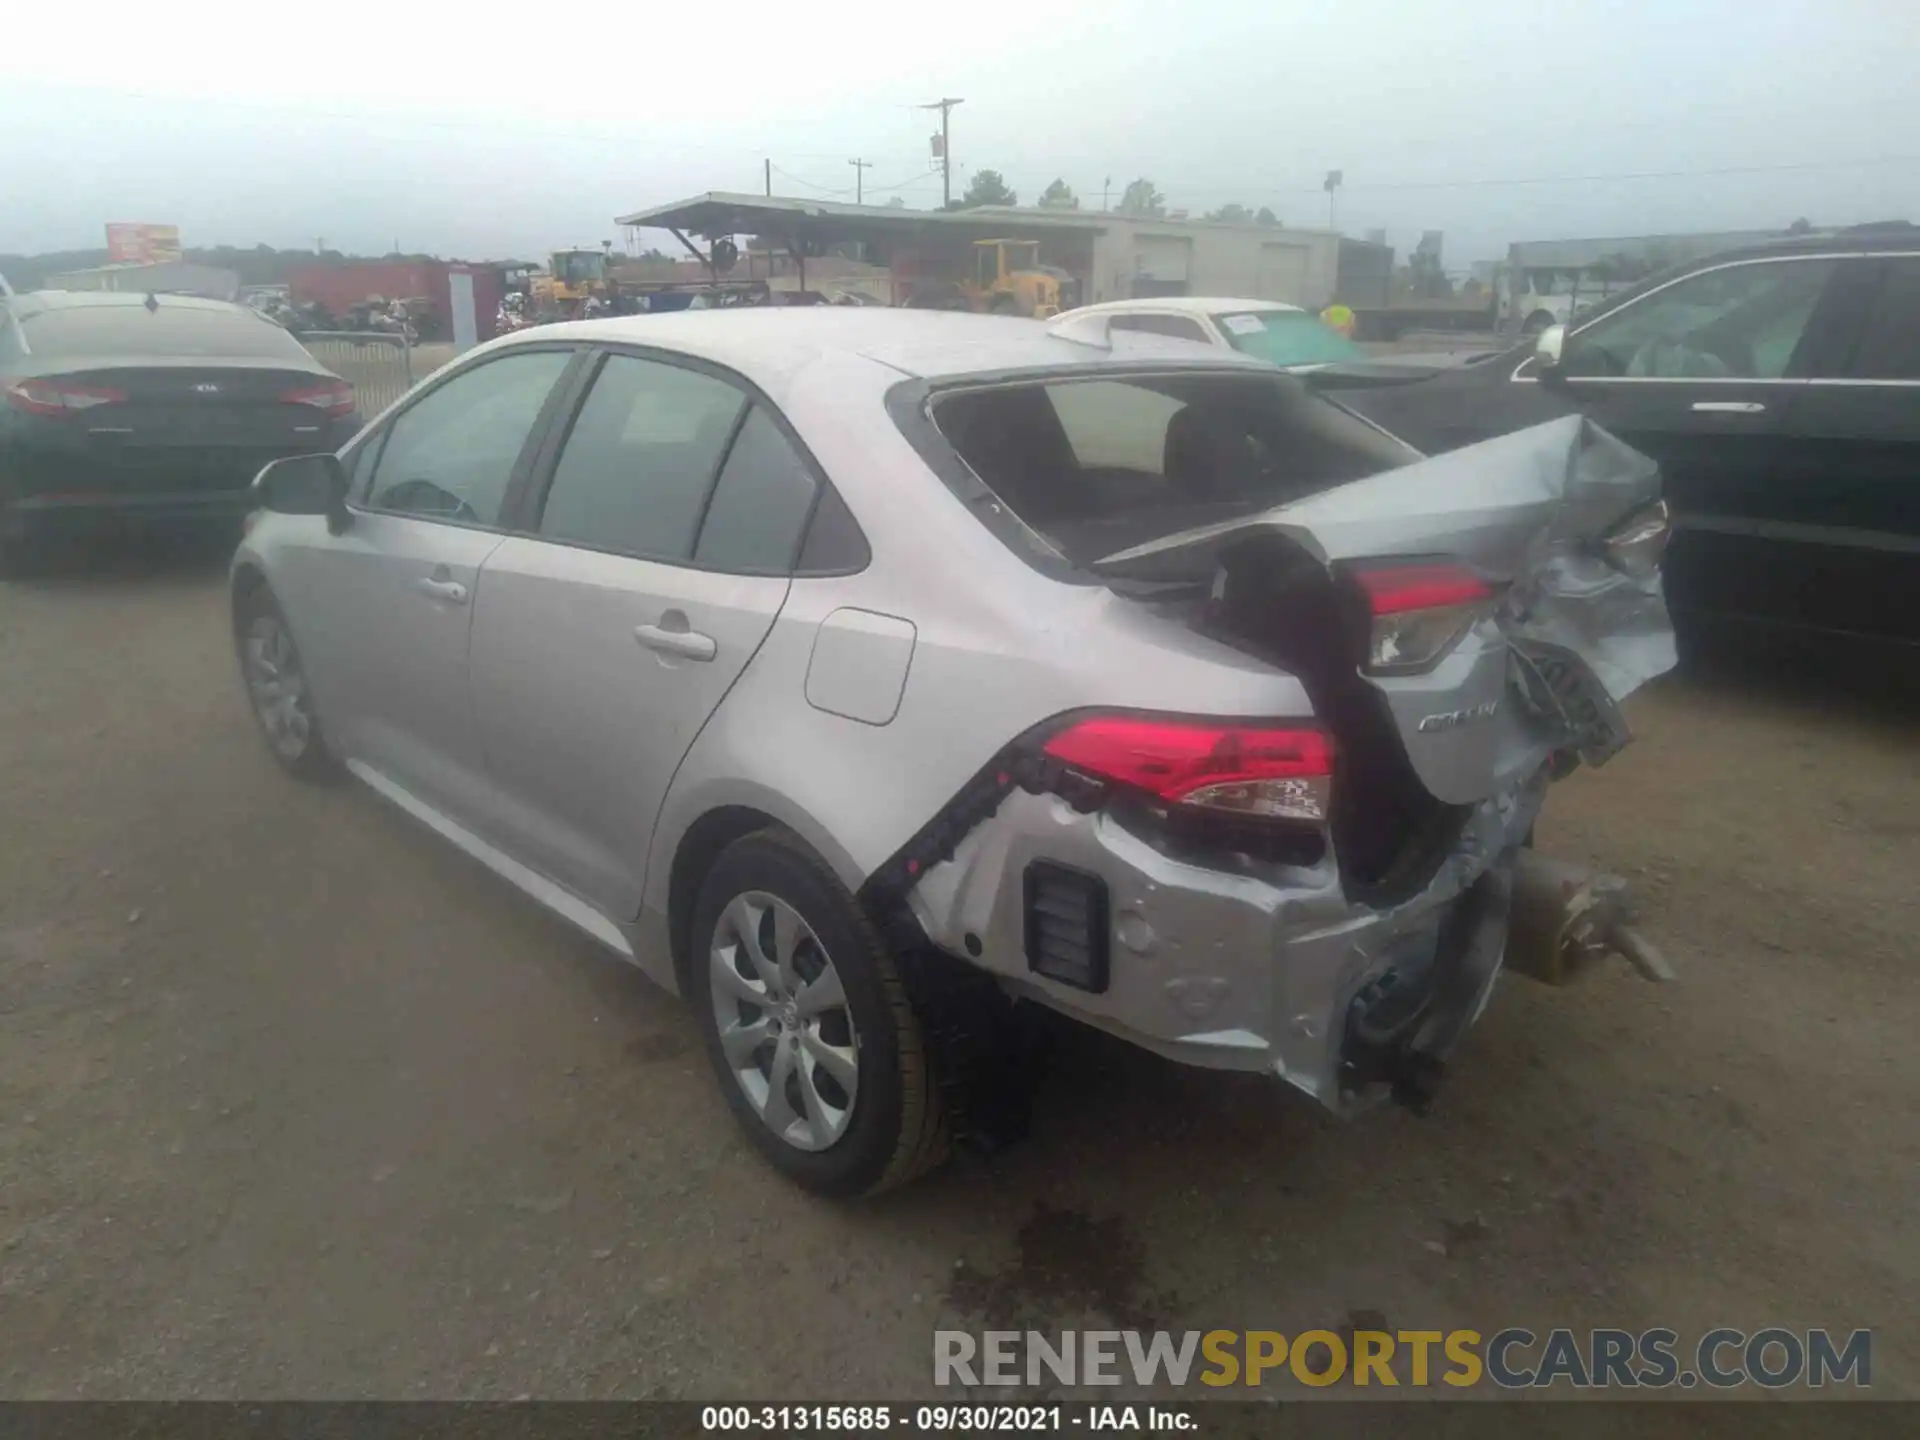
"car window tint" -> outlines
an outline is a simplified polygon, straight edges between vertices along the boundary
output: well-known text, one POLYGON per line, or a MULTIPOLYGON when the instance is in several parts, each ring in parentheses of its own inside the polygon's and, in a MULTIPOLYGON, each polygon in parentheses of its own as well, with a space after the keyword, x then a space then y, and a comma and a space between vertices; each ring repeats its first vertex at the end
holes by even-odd
POLYGON ((700 530, 695 556, 697 562, 726 570, 787 573, 791 568, 816 488, 814 477, 763 407, 755 406, 741 427, 720 474, 700 530))
POLYGON ((1848 372, 1855 378, 1920 380, 1920 258, 1893 257, 1886 261, 1887 274, 1848 372))
POLYGON ((387 440, 377 460, 369 502, 375 508, 491 526, 499 524, 505 494, 521 453, 552 387, 573 357, 571 351, 534 351, 492 359, 460 374, 428 393, 390 422, 387 440))
POLYGON ((1571 377, 1770 379, 1785 376, 1836 262, 1824 258, 1734 265, 1689 277, 1597 321, 1567 340, 1562 370, 1571 377))
POLYGON ((1205 332, 1199 323, 1187 317, 1161 314, 1124 314, 1113 317, 1108 328, 1156 334, 1203 343, 1208 343, 1205 332))
POLYGON ((1047 387, 1045 391, 1077 463, 1084 468, 1121 468, 1158 475, 1163 473, 1166 436, 1170 420, 1185 402, 1141 386, 1111 381, 1097 381, 1047 387))
POLYGON ((670 559, 688 559, 709 490, 747 398, 734 386, 693 370, 615 354, 606 361, 571 430, 554 473, 538 528, 542 535, 636 555, 670 559))
POLYGON ((824 489, 814 510, 796 567, 799 572, 806 574, 854 573, 862 569, 871 561, 871 551, 857 521, 836 490, 829 486, 824 489))
POLYGON ((356 503, 364 503, 371 488, 373 474, 383 440, 383 434, 373 434, 362 439, 348 459, 349 471, 348 493, 356 503))

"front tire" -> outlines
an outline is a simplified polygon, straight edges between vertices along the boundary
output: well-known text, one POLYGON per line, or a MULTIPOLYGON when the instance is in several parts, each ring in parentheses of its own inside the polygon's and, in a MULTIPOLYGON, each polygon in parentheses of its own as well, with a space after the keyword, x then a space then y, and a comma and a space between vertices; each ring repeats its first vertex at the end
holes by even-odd
POLYGON ((326 747, 300 656, 284 617, 263 583, 241 596, 235 606, 235 640, 242 673, 253 714, 275 760, 289 773, 302 780, 322 782, 338 774, 337 763, 326 747))
POLYGON ((754 1144, 778 1170, 807 1189, 837 1198, 873 1193, 897 1186, 940 1164, 949 1152, 949 1131, 926 1044, 891 954, 867 914, 819 858, 783 830, 763 830, 737 841, 720 854, 702 886, 695 912, 688 994, 700 1017, 706 1047, 727 1103, 754 1144))

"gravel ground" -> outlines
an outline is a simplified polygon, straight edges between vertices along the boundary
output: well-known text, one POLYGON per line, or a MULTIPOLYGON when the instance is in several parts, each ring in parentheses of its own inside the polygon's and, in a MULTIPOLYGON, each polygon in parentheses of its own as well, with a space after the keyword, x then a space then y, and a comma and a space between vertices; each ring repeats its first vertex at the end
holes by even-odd
POLYGON ((1603 774, 1575 776, 1550 805, 1542 845, 1634 876, 1681 983, 1658 989, 1615 969, 1568 993, 1506 983, 1428 1119, 1394 1111, 1343 1124, 1257 1080, 1184 1071, 1090 1034, 1067 1036, 1029 1142, 992 1160, 967 1157, 907 1192, 849 1207, 808 1199, 773 1176, 738 1137, 703 1060, 688 1011, 357 787, 310 790, 282 779, 251 730, 228 650, 218 561, 120 562, 0 593, 0 1374, 6 1397, 907 1397, 928 1391, 934 1326, 1137 1324, 1184 1328, 1619 1326, 1876 1326, 1875 1393, 1919 1393, 1920 1230, 1914 1226, 1920 772, 1913 715, 1766 673, 1664 681, 1630 707, 1641 740, 1603 774))

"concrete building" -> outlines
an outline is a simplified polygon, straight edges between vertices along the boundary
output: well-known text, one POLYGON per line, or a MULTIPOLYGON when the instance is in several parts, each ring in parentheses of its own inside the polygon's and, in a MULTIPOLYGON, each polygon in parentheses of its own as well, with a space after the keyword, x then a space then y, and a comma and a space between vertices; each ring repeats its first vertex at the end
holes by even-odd
POLYGON ((237 271, 183 261, 145 264, 135 263, 113 264, 48 276, 42 288, 64 290, 115 291, 138 293, 184 294, 229 301, 237 299, 242 284, 237 271))
MULTIPOLYGON (((1214 295, 1269 299, 1318 309, 1339 294, 1343 275, 1355 269, 1391 271, 1392 250, 1326 231, 1021 207, 983 207, 948 213, 711 191, 695 198, 620 216, 620 225, 665 230, 682 238, 756 235, 776 240, 798 257, 823 254, 827 246, 858 242, 875 263, 891 266, 897 279, 932 260, 944 266, 963 265, 965 248, 978 239, 1009 238, 1038 241, 1041 262, 1075 278, 1081 303, 1145 296, 1214 295)), ((811 274, 815 261, 803 258, 798 262, 811 274)))

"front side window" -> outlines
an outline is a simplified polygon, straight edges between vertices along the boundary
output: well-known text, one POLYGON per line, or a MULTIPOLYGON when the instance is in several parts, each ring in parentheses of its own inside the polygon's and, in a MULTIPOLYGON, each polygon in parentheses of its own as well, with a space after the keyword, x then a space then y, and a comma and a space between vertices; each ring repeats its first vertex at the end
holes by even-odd
POLYGON ((696 371, 624 355, 608 356, 569 433, 551 482, 538 527, 543 536, 647 558, 684 561, 692 555, 703 507, 748 398, 734 386, 696 371))
POLYGON ((991 286, 998 281, 998 259, 996 247, 988 245, 976 247, 977 277, 981 286, 991 286))
POLYGON ((1827 258, 1747 263, 1708 271, 1677 282, 1590 325, 1566 341, 1562 372, 1572 378, 1776 379, 1786 376, 1836 262, 1827 258))
POLYGON ((508 486, 548 396, 571 360, 574 352, 558 350, 511 354, 479 364, 435 388, 393 420, 376 462, 368 502, 373 508, 490 527, 499 524, 508 486))

